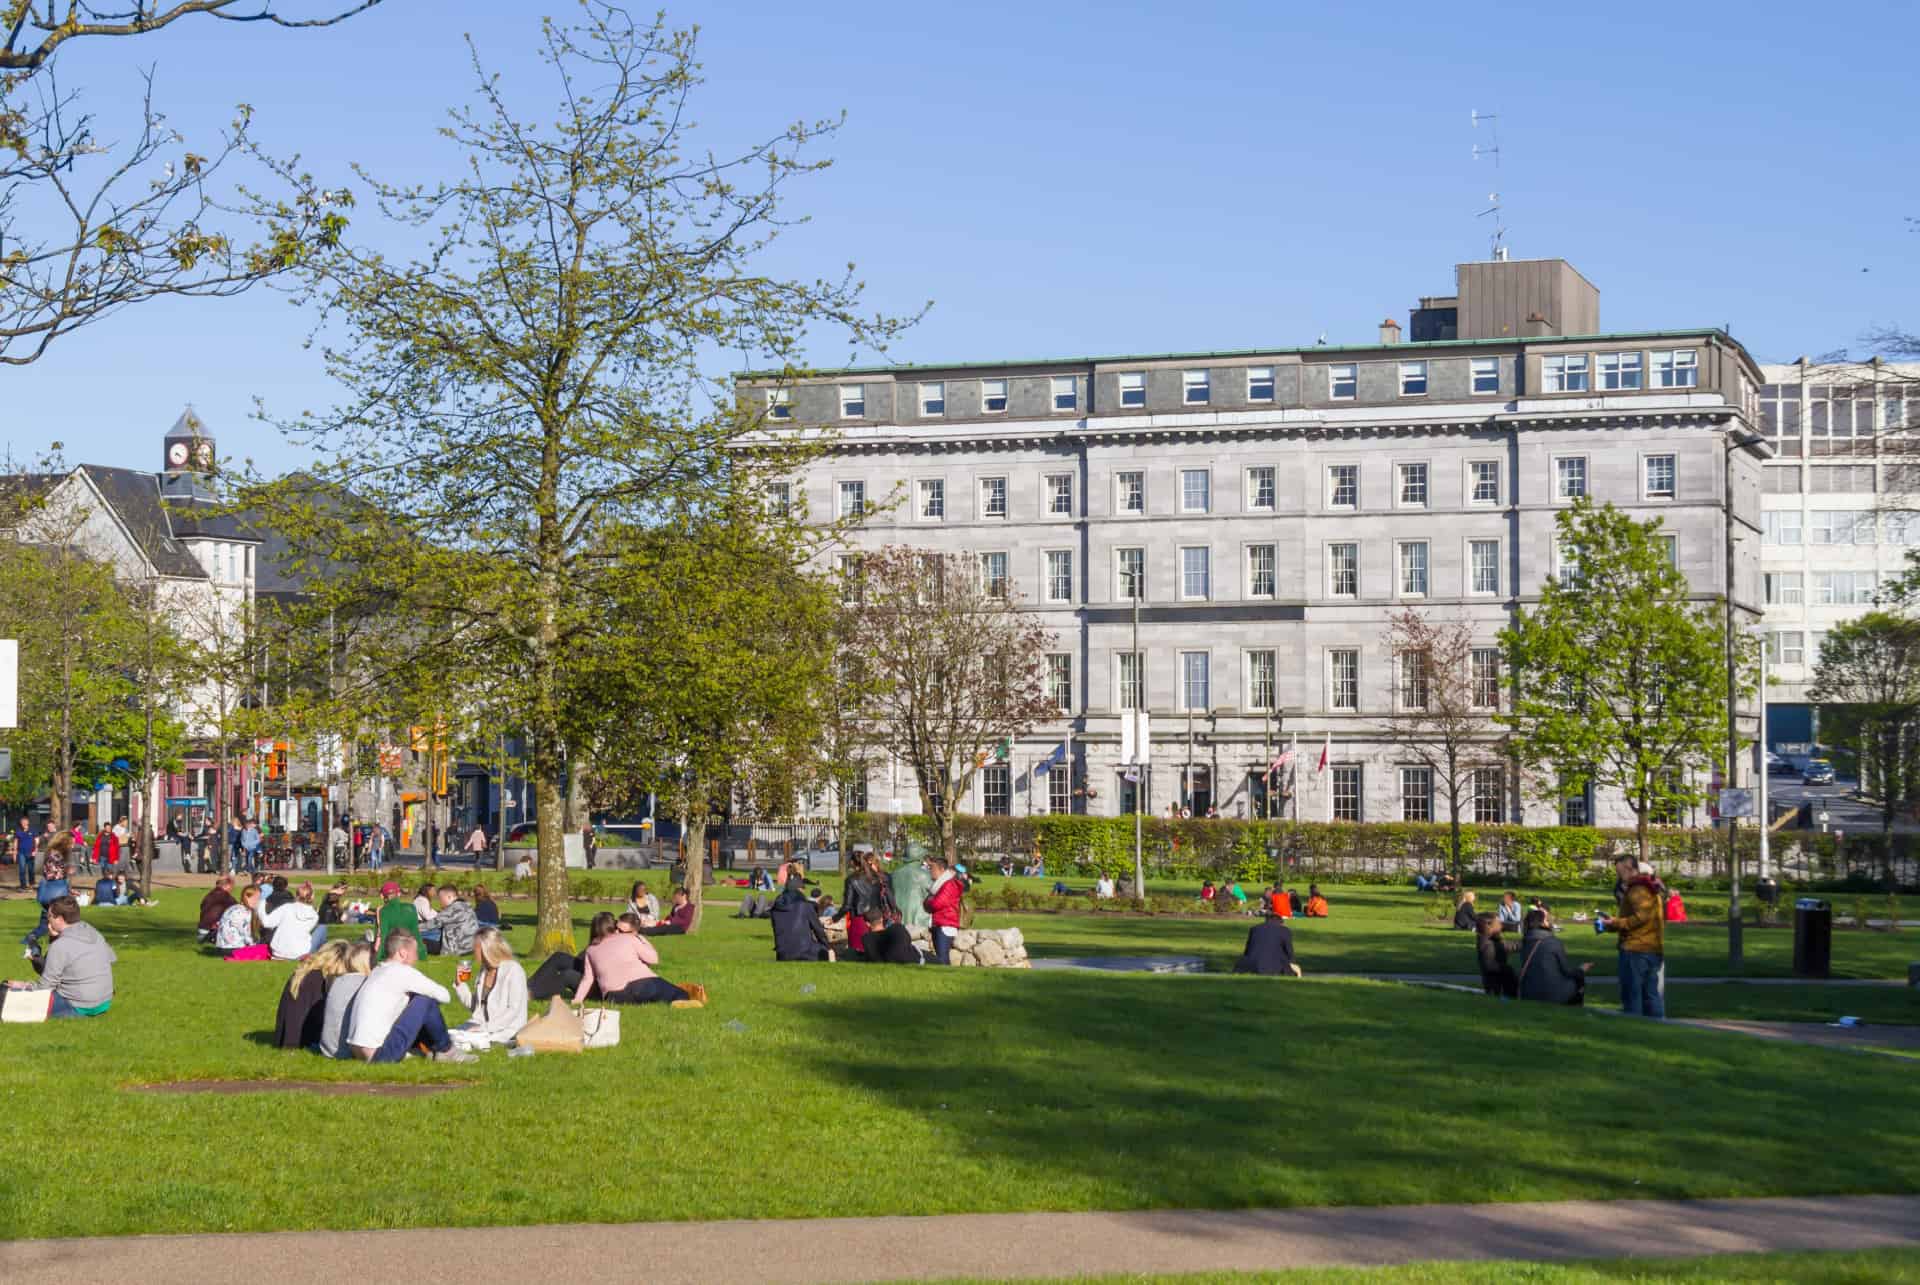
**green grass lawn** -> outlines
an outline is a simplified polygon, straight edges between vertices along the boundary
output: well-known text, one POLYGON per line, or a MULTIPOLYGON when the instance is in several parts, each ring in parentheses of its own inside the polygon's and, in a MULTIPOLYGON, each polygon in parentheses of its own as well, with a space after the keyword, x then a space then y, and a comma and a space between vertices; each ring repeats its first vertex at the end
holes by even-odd
MULTIPOLYGON (((1022 1210, 1867 1192, 1920 1190, 1920 1078, 1895 1061, 1388 984, 773 964, 766 923, 714 916, 698 937, 661 941, 667 977, 707 983, 715 1000, 705 1011, 628 1010, 620 1048, 587 1055, 368 1069, 265 1046, 289 964, 226 964, 189 944, 196 893, 178 891, 155 908, 88 912, 120 953, 116 1007, 103 1018, 0 1028, 14 1126, 0 1143, 0 1224, 5 1236, 1022 1210), (131 1095, 128 1085, 202 1077, 471 1081, 471 1087, 433 1099, 320 1098, 293 1092, 236 1098, 131 1095), (41 1181, 54 1128, 64 1131, 57 1181, 41 1181), (1807 1119, 1818 1118, 1820 1145, 1808 1146, 1807 1119)), ((1020 922, 1038 948, 1108 922, 1026 916, 1020 922)), ((0 903, 0 939, 12 940, 32 922, 29 902, 0 903)), ((518 945, 528 943, 530 906, 508 903, 518 945)), ((429 960, 428 972, 450 981, 452 960, 429 960)))
POLYGON ((1413 1264, 1399 1267, 1363 1269, 1312 1269, 1270 1273, 1225 1273, 1166 1276, 1118 1276, 1067 1278, 1077 1285, 1253 1285, 1262 1281, 1283 1285, 1600 1285, 1731 1285, 1748 1282, 1819 1281, 1831 1285, 1867 1285, 1920 1281, 1920 1250, 1899 1249, 1840 1253, 1796 1253, 1711 1256, 1681 1260, 1620 1259, 1549 1264, 1521 1261, 1413 1264))

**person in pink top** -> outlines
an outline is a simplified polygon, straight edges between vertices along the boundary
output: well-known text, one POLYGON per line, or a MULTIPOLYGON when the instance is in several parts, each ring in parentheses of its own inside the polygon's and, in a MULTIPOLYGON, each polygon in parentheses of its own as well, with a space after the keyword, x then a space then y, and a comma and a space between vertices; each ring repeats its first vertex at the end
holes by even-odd
POLYGON ((646 937, 634 932, 621 930, 614 916, 604 911, 595 917, 589 933, 594 940, 582 957, 581 978, 573 997, 576 1004, 595 994, 606 1002, 637 1005, 646 1003, 692 1001, 696 996, 656 975, 652 967, 660 962, 658 951, 646 937))

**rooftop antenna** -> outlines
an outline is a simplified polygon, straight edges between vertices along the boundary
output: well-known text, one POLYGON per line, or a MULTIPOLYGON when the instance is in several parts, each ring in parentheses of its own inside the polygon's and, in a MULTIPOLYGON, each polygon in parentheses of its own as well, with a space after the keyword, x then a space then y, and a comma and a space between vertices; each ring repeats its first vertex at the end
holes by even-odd
MULTIPOLYGON (((1500 146, 1497 129, 1497 115, 1475 111, 1470 109, 1470 122, 1476 131, 1482 123, 1488 123, 1490 143, 1484 145, 1476 142, 1472 147, 1472 157, 1476 162, 1483 157, 1491 157, 1496 171, 1496 185, 1500 166, 1500 146)), ((1491 260, 1496 261, 1507 261, 1508 253, 1504 242, 1505 230, 1500 196, 1497 190, 1488 194, 1489 208, 1481 211, 1476 217, 1494 216, 1494 229, 1491 236, 1491 260)))

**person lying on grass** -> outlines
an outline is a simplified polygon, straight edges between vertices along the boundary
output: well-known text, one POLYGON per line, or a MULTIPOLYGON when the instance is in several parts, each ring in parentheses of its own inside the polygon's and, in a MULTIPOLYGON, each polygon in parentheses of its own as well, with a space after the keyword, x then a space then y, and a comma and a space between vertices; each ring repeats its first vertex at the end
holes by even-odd
POLYGON ((315 1051, 328 1058, 350 1057, 344 1038, 349 1028, 352 1003, 375 963, 375 952, 371 943, 362 940, 349 943, 342 959, 342 972, 327 982, 321 1030, 315 1051))
POLYGON ((1245 949, 1232 968, 1236 974, 1302 977, 1302 971, 1294 958, 1291 930, 1285 920, 1273 912, 1270 905, 1267 916, 1250 930, 1245 949))
POLYGON ((505 937, 497 927, 485 927, 474 936, 472 964, 463 963, 454 991, 472 1016, 451 1032, 455 1044, 476 1048, 508 1042, 528 1021, 528 978, 505 937))
POLYGON ((109 1010, 114 993, 112 967, 118 957, 98 931, 81 920, 77 900, 70 895, 57 898, 47 906, 48 931, 53 939, 44 957, 34 956, 30 961, 40 976, 39 983, 8 982, 9 989, 53 990, 49 1018, 95 1017, 109 1010))
POLYGON ((590 932, 594 939, 582 958, 581 977, 572 999, 577 1005, 593 994, 608 1002, 635 1005, 659 1002, 678 1003, 697 1000, 704 1004, 705 990, 697 985, 683 989, 658 976, 652 968, 661 961, 657 950, 645 936, 635 931, 621 931, 617 919, 603 911, 595 916, 590 932))
POLYGON ((223 912, 216 929, 213 945, 224 954, 229 956, 254 944, 257 939, 258 925, 257 909, 260 901, 260 888, 256 885, 248 884, 241 890, 238 900, 223 912))
POLYGON ((418 971, 419 943, 412 933, 394 929, 386 940, 387 960, 370 973, 353 999, 348 1041, 353 1056, 369 1063, 398 1063, 416 1049, 435 1061, 464 1063, 478 1060, 473 1054, 454 1048, 439 1007, 452 999, 448 991, 418 971))

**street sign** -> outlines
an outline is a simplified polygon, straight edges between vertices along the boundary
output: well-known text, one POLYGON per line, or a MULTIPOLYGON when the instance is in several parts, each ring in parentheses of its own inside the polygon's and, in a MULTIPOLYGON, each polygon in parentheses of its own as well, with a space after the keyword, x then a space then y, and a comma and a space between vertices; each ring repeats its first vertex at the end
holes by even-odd
POLYGON ((0 639, 0 728, 11 729, 18 727, 18 641, 13 639, 0 639))
POLYGON ((1737 818, 1752 817, 1756 815, 1754 791, 1746 788, 1727 788, 1721 790, 1719 796, 1719 813, 1720 817, 1737 818))

